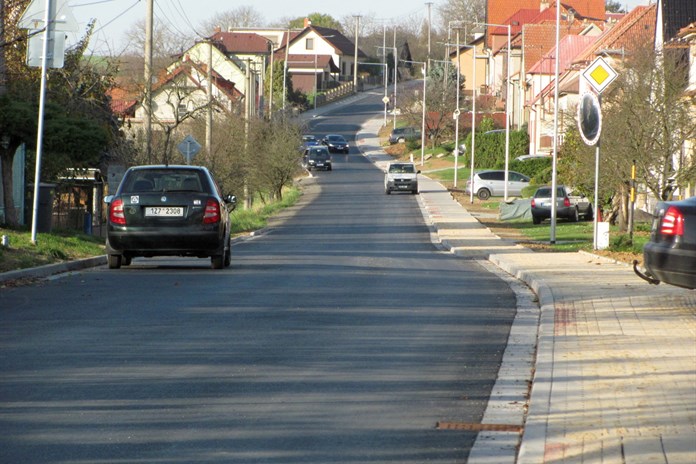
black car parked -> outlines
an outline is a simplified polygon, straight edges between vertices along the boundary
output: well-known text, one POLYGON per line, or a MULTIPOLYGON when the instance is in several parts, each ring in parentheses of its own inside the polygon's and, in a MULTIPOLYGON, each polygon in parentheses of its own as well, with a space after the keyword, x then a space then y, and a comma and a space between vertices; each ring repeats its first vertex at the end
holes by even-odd
POLYGON ((657 284, 661 282, 690 289, 696 289, 696 196, 685 200, 658 203, 653 221, 650 240, 644 247, 643 251, 645 274, 641 273, 637 268, 637 262, 634 262, 634 269, 638 275, 652 283, 657 284))
POLYGON ((129 265, 133 257, 178 256, 210 257, 212 268, 219 269, 229 266, 231 261, 229 212, 236 204, 236 198, 230 194, 224 197, 208 169, 198 166, 158 166, 134 166, 127 170, 115 194, 104 198, 108 206, 108 217, 106 247, 109 268, 118 269, 122 265, 129 265))

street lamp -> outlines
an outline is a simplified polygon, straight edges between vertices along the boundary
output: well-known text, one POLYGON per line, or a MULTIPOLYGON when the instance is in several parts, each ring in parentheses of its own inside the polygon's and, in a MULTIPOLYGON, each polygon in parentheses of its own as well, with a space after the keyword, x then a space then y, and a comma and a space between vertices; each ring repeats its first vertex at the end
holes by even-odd
POLYGON ((376 47, 382 49, 386 51, 386 49, 390 49, 393 51, 394 61, 394 81, 393 90, 394 88, 393 94, 394 98, 392 104, 394 118, 393 119, 393 128, 396 129, 396 107, 397 85, 397 79, 398 75, 397 72, 398 66, 397 47, 389 47, 383 46, 381 47, 376 47))
POLYGON ((426 89, 427 75, 426 77, 427 62, 411 61, 405 60, 401 60, 407 63, 422 64, 423 80, 423 86, 422 109, 422 117, 421 140, 421 166, 425 165, 424 164, 424 157, 425 135, 425 127, 426 105, 426 89))
POLYGON ((384 106, 384 125, 386 128, 387 120, 387 104, 389 100, 387 94, 387 77, 388 65, 385 63, 373 63, 359 62, 358 65, 371 66, 384 66, 383 80, 384 82, 384 96, 383 100, 384 106))
MULTIPOLYGON (((509 163, 510 149, 510 124, 511 76, 511 25, 505 25, 490 23, 475 23, 479 25, 501 27, 505 27, 507 30, 507 66, 506 101, 505 105, 506 115, 506 130, 505 153, 504 196, 504 202, 508 200, 509 163)), ((472 179, 472 191, 473 189, 473 177, 472 179)))

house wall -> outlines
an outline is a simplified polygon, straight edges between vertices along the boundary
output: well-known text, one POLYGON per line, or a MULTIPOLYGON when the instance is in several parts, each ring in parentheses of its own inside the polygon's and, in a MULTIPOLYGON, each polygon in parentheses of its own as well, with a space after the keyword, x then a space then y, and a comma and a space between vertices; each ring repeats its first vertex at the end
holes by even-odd
MULTIPOLYGON (((346 69, 348 74, 352 76, 353 57, 347 57, 338 52, 329 42, 311 29, 307 34, 298 39, 295 43, 291 43, 289 50, 289 54, 324 55, 332 56, 333 61, 341 70, 341 74, 345 76, 346 69), (307 48, 307 39, 313 39, 313 48, 307 48)), ((293 79, 293 85, 296 83, 293 79)))
MULTIPOLYGON (((244 95, 247 94, 245 73, 231 60, 224 55, 218 48, 213 47, 212 60, 212 68, 225 79, 234 83, 237 90, 244 95)), ((197 43, 184 54, 184 59, 189 59, 195 62, 207 65, 209 58, 209 48, 208 44, 202 43, 197 43)), ((181 64, 182 59, 173 63, 169 66, 168 71, 172 71, 181 64)))

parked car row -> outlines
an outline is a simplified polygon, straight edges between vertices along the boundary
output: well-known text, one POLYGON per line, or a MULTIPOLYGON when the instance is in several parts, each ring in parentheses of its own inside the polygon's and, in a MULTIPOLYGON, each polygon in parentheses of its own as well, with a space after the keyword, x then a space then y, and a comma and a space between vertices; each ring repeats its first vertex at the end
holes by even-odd
MULTIPOLYGON (((580 194, 575 194, 569 187, 561 185, 556 187, 556 217, 566 219, 572 222, 578 222, 580 217, 586 220, 593 220, 594 216, 592 204, 588 198, 580 194)), ((539 224, 545 219, 550 219, 552 210, 553 200, 552 195, 553 191, 552 187, 546 186, 537 189, 531 200, 531 211, 534 224, 539 224)))

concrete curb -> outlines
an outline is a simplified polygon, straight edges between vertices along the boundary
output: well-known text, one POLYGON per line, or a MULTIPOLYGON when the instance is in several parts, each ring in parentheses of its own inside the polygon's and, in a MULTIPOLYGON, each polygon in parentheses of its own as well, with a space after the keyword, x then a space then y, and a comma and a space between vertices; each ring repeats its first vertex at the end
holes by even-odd
POLYGON ((61 273, 81 270, 86 268, 104 265, 107 263, 107 256, 103 255, 94 257, 65 262, 46 265, 38 267, 17 270, 7 272, 0 274, 0 283, 27 278, 42 278, 61 273))

